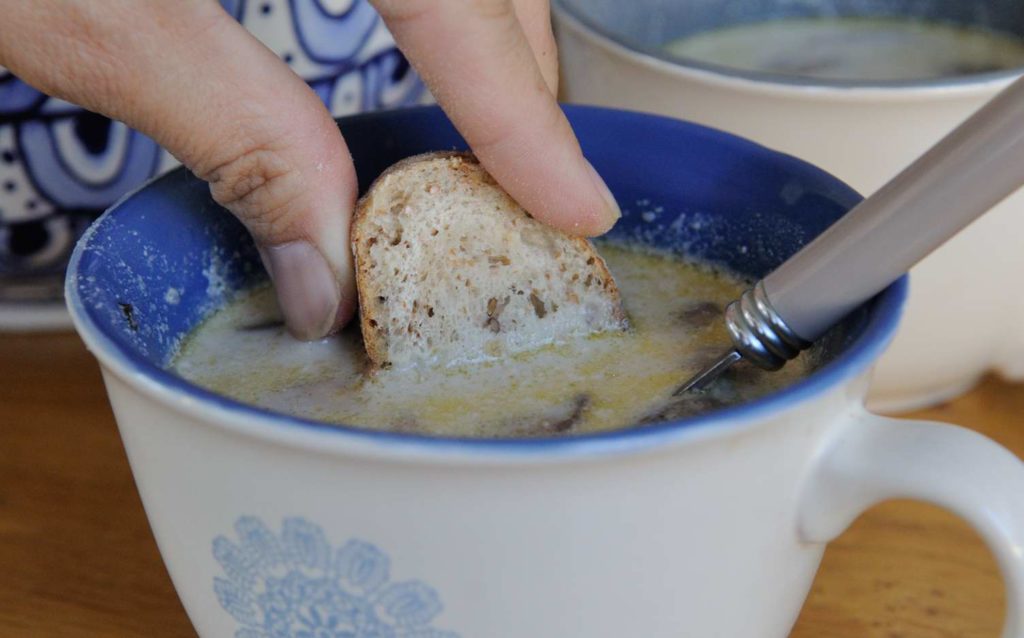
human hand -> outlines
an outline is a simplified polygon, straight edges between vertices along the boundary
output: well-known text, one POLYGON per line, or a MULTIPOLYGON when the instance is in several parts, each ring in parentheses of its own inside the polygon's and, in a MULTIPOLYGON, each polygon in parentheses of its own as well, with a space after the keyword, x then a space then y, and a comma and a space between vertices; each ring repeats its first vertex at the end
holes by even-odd
MULTIPOLYGON (((42 91, 122 121, 152 137, 211 187, 212 197, 238 217, 251 232, 271 276, 289 329, 297 338, 316 339, 339 329, 354 315, 356 301, 349 228, 358 188, 349 150, 324 105, 295 73, 211 0, 112 0, 100 4, 65 0, 0 0, 0 64, 42 91)), ((373 0, 400 47, 486 167, 506 190, 538 219, 574 234, 591 235, 606 231, 618 217, 618 209, 603 182, 584 159, 572 131, 556 104, 557 62, 547 0, 373 0)))

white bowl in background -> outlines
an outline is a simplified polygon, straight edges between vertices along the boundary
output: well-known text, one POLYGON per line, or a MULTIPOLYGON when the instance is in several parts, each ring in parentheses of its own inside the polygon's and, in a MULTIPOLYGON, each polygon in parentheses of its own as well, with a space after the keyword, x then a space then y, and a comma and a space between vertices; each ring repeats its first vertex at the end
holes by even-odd
MULTIPOLYGON (((554 11, 562 63, 564 97, 569 101, 665 114, 733 132, 821 166, 866 195, 878 188, 1013 80, 1014 72, 984 74, 944 80, 878 84, 813 82, 751 74, 671 58, 638 42, 672 42, 685 28, 691 32, 751 19, 741 11, 724 11, 716 3, 699 0, 679 3, 654 0, 630 4, 598 0, 555 0, 554 11)), ((910 301, 897 337, 877 367, 869 396, 872 409, 902 411, 937 403, 968 390, 990 369, 1016 381, 1024 375, 1024 296, 1015 293, 1024 264, 1024 194, 1019 192, 998 206, 912 270, 910 301)), ((1017 2, 984 2, 939 8, 956 14, 940 17, 965 23, 990 21, 1024 30, 1024 7, 1017 2)), ((752 3, 763 12, 793 11, 800 3, 752 3)), ((914 3, 896 0, 890 9, 914 3)))

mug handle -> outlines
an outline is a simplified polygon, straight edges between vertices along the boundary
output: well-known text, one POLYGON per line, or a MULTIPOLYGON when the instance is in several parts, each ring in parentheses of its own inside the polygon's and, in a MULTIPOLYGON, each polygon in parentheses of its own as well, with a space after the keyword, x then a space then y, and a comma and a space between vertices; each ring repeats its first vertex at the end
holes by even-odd
POLYGON ((798 532, 803 542, 828 543, 848 527, 859 514, 880 501, 896 498, 916 499, 938 505, 966 519, 984 539, 1000 566, 1006 589, 1007 611, 1002 638, 1024 638, 1024 463, 1011 452, 982 435, 960 427, 941 423, 887 418, 859 410, 827 444, 815 460, 806 479, 798 511, 798 532))

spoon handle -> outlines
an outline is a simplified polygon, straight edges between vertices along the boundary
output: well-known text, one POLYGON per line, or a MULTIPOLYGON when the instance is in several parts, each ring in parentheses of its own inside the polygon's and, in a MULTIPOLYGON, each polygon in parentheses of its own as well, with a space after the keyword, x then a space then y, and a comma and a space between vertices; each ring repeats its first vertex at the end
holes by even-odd
POLYGON ((773 310, 792 333, 810 343, 854 308, 873 296, 986 211, 1024 184, 1024 78, 1016 81, 898 175, 763 280, 764 293, 773 310))

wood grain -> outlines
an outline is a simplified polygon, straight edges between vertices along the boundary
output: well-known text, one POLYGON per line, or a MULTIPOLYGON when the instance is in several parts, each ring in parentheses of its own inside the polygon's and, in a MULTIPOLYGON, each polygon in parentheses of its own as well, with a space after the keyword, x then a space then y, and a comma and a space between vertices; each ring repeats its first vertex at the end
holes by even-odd
MULTIPOLYGON (((0 636, 160 638, 195 635, 163 567, 137 495, 95 363, 74 335, 50 336, 0 336, 0 501, 0 636)), ((993 560, 978 537, 963 522, 936 508, 909 502, 891 502, 870 510, 829 548, 809 599, 792 638, 998 638, 1005 604, 1002 586, 993 560)), ((991 379, 964 398, 916 416, 970 425, 1024 456, 1024 386, 1013 386, 991 379)))

